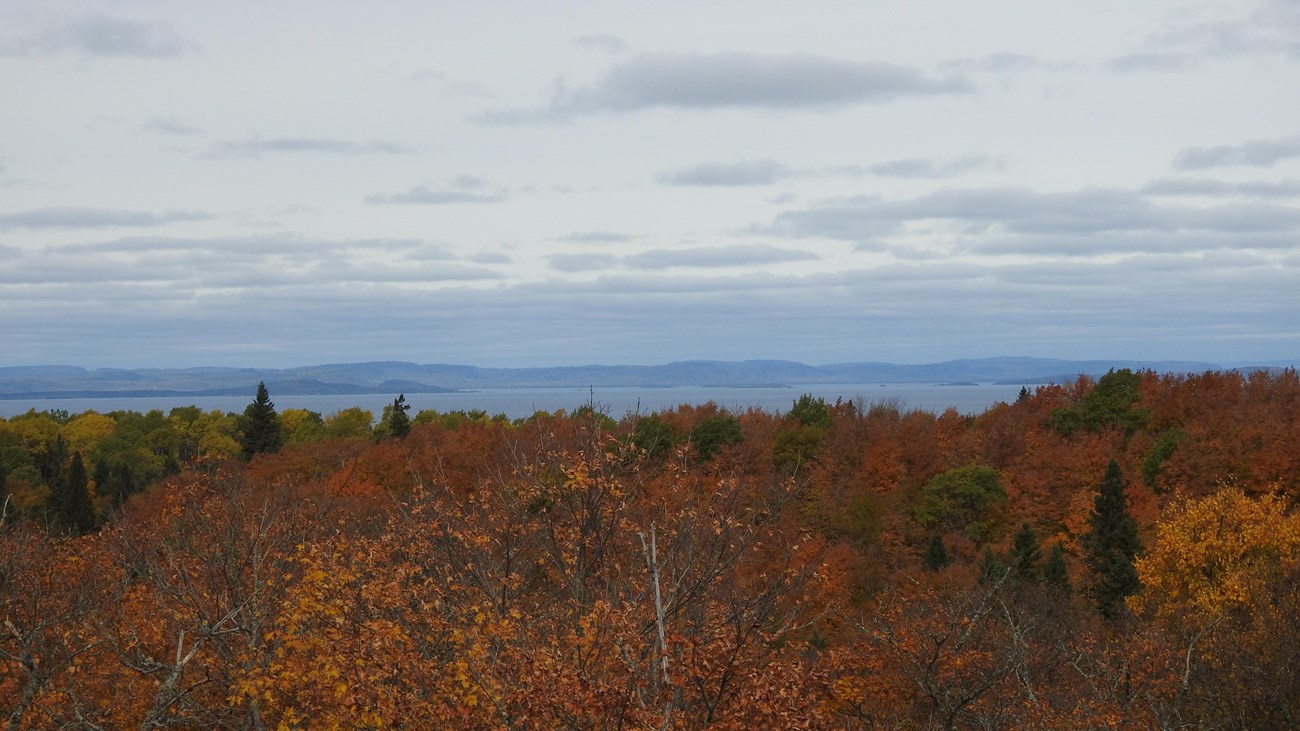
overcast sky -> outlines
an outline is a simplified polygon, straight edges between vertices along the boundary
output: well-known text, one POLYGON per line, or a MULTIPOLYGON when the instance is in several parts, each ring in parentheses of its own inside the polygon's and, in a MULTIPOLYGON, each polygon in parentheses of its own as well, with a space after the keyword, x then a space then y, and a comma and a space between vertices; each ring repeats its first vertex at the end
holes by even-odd
POLYGON ((820 364, 849 361, 925 362, 990 355, 1287 362, 1300 356, 1300 2, 719 2, 219 2, 3 0, 0 20, 0 365, 64 363, 95 367, 230 365, 276 367, 379 359, 509 366, 777 358, 820 364))

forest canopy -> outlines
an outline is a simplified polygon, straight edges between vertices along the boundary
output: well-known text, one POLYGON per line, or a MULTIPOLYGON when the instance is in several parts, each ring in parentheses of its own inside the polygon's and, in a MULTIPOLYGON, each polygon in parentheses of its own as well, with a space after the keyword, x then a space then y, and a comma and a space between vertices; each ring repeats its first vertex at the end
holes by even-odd
POLYGON ((263 387, 242 415, 180 407, 167 413, 32 411, 0 422, 0 700, 10 728, 611 728, 752 729, 1284 728, 1300 715, 1300 626, 1300 379, 1290 371, 1172 375, 1124 372, 1038 388, 974 416, 800 396, 784 414, 686 405, 653 414, 606 415, 590 404, 513 421, 481 412, 420 412, 400 394, 379 418, 358 408, 327 416, 301 409, 278 411, 263 387))

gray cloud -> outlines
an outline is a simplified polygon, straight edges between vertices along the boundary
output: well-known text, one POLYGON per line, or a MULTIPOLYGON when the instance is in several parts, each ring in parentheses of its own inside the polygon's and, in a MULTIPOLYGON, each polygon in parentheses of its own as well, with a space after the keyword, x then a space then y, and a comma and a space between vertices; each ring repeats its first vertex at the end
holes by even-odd
POLYGON ((1300 157, 1300 135, 1286 138, 1251 140, 1239 145, 1188 148, 1181 151, 1174 157, 1173 166, 1180 169, 1202 169, 1227 166, 1243 166, 1270 167, 1280 160, 1296 157, 1300 157))
POLYGON ((556 254, 548 257, 547 259, 551 268, 562 272, 580 272, 605 270, 616 266, 619 260, 616 256, 605 254, 556 254))
POLYGON ((786 166, 771 160, 755 160, 751 161, 719 162, 704 163, 691 167, 667 171, 657 176, 657 181, 664 185, 679 186, 739 186, 772 184, 782 177, 788 176, 791 172, 786 166))
POLYGON ((367 203, 378 205, 393 204, 438 205, 496 203, 507 199, 503 194, 491 192, 476 192, 472 190, 459 190, 451 189, 435 190, 421 184, 401 193, 368 195, 365 199, 367 203))
POLYGON ((239 272, 231 272, 232 286, 218 289, 174 288, 151 282, 90 283, 80 286, 0 285, 0 301, 22 326, 5 334, 33 362, 83 362, 85 350, 110 343, 130 343, 129 351, 104 349, 115 365, 176 365, 176 353, 202 353, 204 362, 248 366, 251 359, 301 365, 303 352, 320 362, 356 360, 358 352, 374 359, 411 359, 410 342, 437 341, 440 361, 483 364, 550 365, 580 362, 651 362, 704 357, 739 359, 805 353, 817 363, 863 360, 862 342, 905 363, 1021 352, 1061 355, 1113 352, 1156 358, 1248 349, 1285 356, 1295 336, 1297 262, 1263 265, 1257 255, 1192 257, 1180 254, 994 266, 958 262, 868 267, 804 276, 721 276, 656 274, 598 277, 586 282, 558 278, 485 287, 446 282, 434 288, 412 283, 302 281, 295 284, 239 287, 239 272), (692 323, 687 339, 680 323, 692 323))
POLYGON ((116 209, 103 209, 76 207, 35 209, 0 215, 0 229, 16 228, 33 229, 129 227, 153 227, 168 223, 212 219, 211 214, 199 211, 170 210, 159 213, 116 209))
POLYGON ((611 34, 589 34, 574 38, 572 42, 575 46, 615 54, 626 53, 630 47, 622 38, 611 34))
POLYGON ((1275 182, 1260 181, 1242 182, 1232 182, 1207 178, 1167 178, 1150 181, 1140 191, 1148 195, 1165 196, 1230 196, 1234 195, 1249 197, 1300 197, 1300 180, 1293 179, 1275 182))
POLYGON ((513 260, 507 255, 500 252, 480 252, 467 257, 470 261, 481 264, 509 264, 513 260))
POLYGON ((147 131, 173 135, 189 136, 199 134, 201 130, 185 123, 174 117, 153 117, 144 123, 143 128, 147 131))
POLYGON ((542 109, 489 112, 480 121, 499 123, 520 123, 563 120, 582 115, 655 108, 704 109, 739 108, 790 109, 825 109, 857 104, 887 101, 903 97, 939 95, 973 91, 973 83, 959 76, 931 77, 916 69, 882 62, 863 62, 805 54, 720 53, 716 54, 642 54, 612 68, 601 80, 570 92, 560 87, 548 105, 542 109))
POLYGON ((1120 55, 1109 59, 1106 63, 1107 68, 1113 71, 1122 73, 1137 72, 1179 72, 1188 70, 1197 65, 1201 58, 1194 55, 1178 53, 1162 53, 1146 52, 1120 55))
POLYGON ((937 66, 941 70, 947 72, 1003 74, 1036 71, 1055 71, 1072 67, 1069 63, 1043 59, 1037 56, 1008 52, 990 54, 976 58, 953 59, 942 62, 937 66))
POLYGON ((581 231, 572 233, 560 238, 563 240, 581 243, 620 243, 630 241, 634 238, 628 234, 608 231, 581 231))
POLYGON ((443 244, 415 239, 317 239, 288 235, 198 238, 142 236, 50 246, 34 255, 30 251, 23 260, 0 262, 0 282, 21 283, 53 288, 69 285, 122 282, 153 282, 183 290, 329 286, 352 283, 418 283, 493 280, 503 277, 499 272, 458 263, 456 254, 443 244))
POLYGON ((682 249, 655 249, 624 257, 622 262, 633 268, 654 270, 681 267, 729 267, 815 260, 821 258, 812 252, 782 248, 761 244, 695 247, 682 249))
POLYGON ((338 139, 285 137, 280 138, 219 141, 212 145, 204 156, 217 159, 238 158, 258 158, 268 154, 331 154, 354 155, 377 154, 400 154, 409 153, 410 149, 394 142, 375 140, 362 143, 338 139))
POLYGON ((94 15, 49 28, 37 36, 19 40, 9 48, 11 52, 56 54, 69 53, 103 57, 142 58, 163 58, 180 56, 198 50, 197 44, 184 37, 168 23, 134 21, 103 15, 94 15))
POLYGON ((910 158, 887 161, 869 166, 865 169, 872 174, 888 177, 922 179, 935 179, 949 177, 974 171, 999 167, 997 161, 985 155, 972 155, 946 160, 939 160, 920 158, 910 158))
POLYGON ((806 209, 782 212, 770 225, 757 231, 796 238, 816 237, 865 242, 870 246, 922 221, 942 221, 955 230, 967 246, 977 249, 998 241, 1005 251, 1027 252, 1034 241, 1084 239, 1093 251, 1121 245, 1140 249, 1161 234, 1176 245, 1224 248, 1247 245, 1254 239, 1269 245, 1275 237, 1292 238, 1300 226, 1300 208, 1276 205, 1228 204, 1203 207, 1154 205, 1138 192, 1093 188, 1061 193, 1039 193, 1023 188, 989 188, 981 189, 947 189, 909 200, 888 201, 875 196, 831 200, 806 209))

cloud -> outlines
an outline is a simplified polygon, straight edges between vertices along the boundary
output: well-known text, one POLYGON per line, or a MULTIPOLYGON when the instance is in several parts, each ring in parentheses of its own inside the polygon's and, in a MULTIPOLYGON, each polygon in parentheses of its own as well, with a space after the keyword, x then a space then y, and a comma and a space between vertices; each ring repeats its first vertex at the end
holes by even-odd
POLYGON ((1293 179, 1275 182, 1260 181, 1242 182, 1232 182, 1207 178, 1173 178, 1167 177, 1151 181, 1142 187, 1141 192, 1148 195, 1163 196, 1210 196, 1215 197, 1228 196, 1263 197, 1300 197, 1300 180, 1293 179))
POLYGON ((583 115, 657 108, 696 110, 747 108, 770 109, 831 109, 857 104, 883 102, 905 97, 941 95, 973 91, 973 84, 961 76, 931 77, 916 69, 883 62, 863 62, 806 54, 783 55, 746 53, 689 54, 641 54, 612 68, 597 82, 568 92, 561 84, 548 105, 540 109, 488 112, 479 119, 489 123, 521 123, 564 120, 583 115))
POLYGON ((1237 145, 1210 147, 1195 147, 1182 150, 1174 157, 1173 164, 1175 168, 1189 170, 1229 166, 1242 166, 1269 167, 1281 160, 1300 156, 1300 135, 1285 138, 1253 140, 1237 145))
POLYGON ((1046 60, 1036 56, 1009 52, 1001 52, 974 58, 951 59, 940 63, 937 68, 946 72, 1004 74, 1037 71, 1054 71, 1070 68, 1072 64, 1064 62, 1046 60))
POLYGON ((943 241, 946 233, 970 250, 1007 253, 1071 253, 1060 248, 1036 249, 1044 242, 1082 242, 1090 250, 1139 250, 1161 239, 1169 245, 1205 248, 1229 248, 1256 245, 1273 246, 1278 238, 1286 240, 1300 230, 1300 208, 1276 205, 1228 204, 1201 207, 1157 205, 1135 191, 1093 188, 1057 193, 1040 193, 1025 188, 944 189, 917 198, 892 201, 868 196, 830 200, 805 209, 781 212, 769 226, 756 228, 756 232, 798 238, 826 238, 865 243, 877 249, 879 240, 908 234, 919 224, 938 221, 947 227, 929 235, 943 241))
POLYGON ((459 257, 444 244, 416 239, 318 239, 289 235, 256 235, 243 237, 189 238, 158 236, 141 236, 49 246, 41 250, 29 250, 21 261, 0 261, 0 282, 17 283, 26 282, 54 297, 53 291, 64 286, 121 282, 155 282, 173 289, 196 292, 226 289, 258 289, 286 287, 330 287, 361 283, 402 285, 426 283, 498 280, 502 273, 480 266, 468 266, 458 261, 459 257))
POLYGON ((189 136, 198 134, 202 131, 173 117, 154 117, 145 122, 142 128, 147 131, 173 135, 189 136))
POLYGON ((672 249, 655 249, 624 257, 623 262, 632 268, 653 270, 682 267, 698 267, 702 268, 747 266, 815 260, 821 258, 812 252, 782 248, 761 244, 672 249))
POLYGON ((612 54, 624 54, 631 48, 622 38, 611 34, 588 34, 573 39, 572 43, 578 47, 601 51, 612 54))
POLYGON ((500 252, 478 252, 468 257, 468 260, 480 264, 509 264, 513 260, 507 255, 500 252))
POLYGON ((907 158, 888 161, 867 166, 866 170, 873 174, 886 177, 921 179, 935 179, 948 177, 979 170, 999 167, 996 160, 984 155, 972 155, 946 160, 939 160, 919 158, 907 158))
POLYGON ((1126 54, 1111 58, 1106 63, 1107 68, 1113 71, 1122 73, 1135 72, 1179 72, 1189 70, 1200 62, 1200 57, 1188 54, 1174 53, 1154 53, 1148 52, 1126 54))
POLYGON ((338 154, 342 155, 397 154, 409 153, 410 149, 394 142, 375 140, 362 143, 338 139, 285 137, 284 138, 233 140, 215 142, 204 156, 217 159, 240 158, 259 158, 267 154, 338 154))
POLYGON ((68 53, 102 57, 135 58, 165 58, 181 56, 198 50, 198 45, 183 36, 168 23, 134 21, 103 15, 94 15, 48 28, 39 35, 18 41, 10 50, 22 53, 36 53, 57 54, 68 53))
POLYGON ((117 209, 105 209, 73 207, 35 209, 5 214, 0 214, 0 229, 20 228, 27 229, 90 228, 119 227, 152 227, 174 222, 192 221, 211 219, 213 215, 200 211, 171 210, 158 213, 117 209))
POLYGON ((366 197, 365 202, 376 205, 397 204, 438 205, 496 203, 507 199, 501 194, 448 189, 436 190, 419 184, 404 192, 392 194, 374 194, 366 197))
POLYGON ((605 254, 556 254, 548 257, 547 259, 551 268, 563 272, 577 272, 596 271, 608 269, 617 265, 619 260, 616 256, 605 254))
POLYGON ((721 162, 707 162, 691 167, 667 171, 657 176, 657 181, 664 185, 677 186, 735 186, 768 185, 792 173, 786 166, 771 160, 755 160, 751 161, 721 162))
POLYGON ((570 241, 578 243, 620 243, 630 241, 634 238, 628 234, 608 231, 581 231, 571 233, 561 238, 561 240, 570 241))

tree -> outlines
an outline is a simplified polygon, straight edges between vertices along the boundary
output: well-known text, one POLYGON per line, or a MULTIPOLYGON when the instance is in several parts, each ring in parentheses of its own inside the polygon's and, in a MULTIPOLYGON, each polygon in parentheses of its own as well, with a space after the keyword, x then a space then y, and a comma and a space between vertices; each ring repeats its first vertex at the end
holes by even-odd
POLYGON ((1043 567, 1043 580, 1046 585, 1067 594, 1070 590, 1068 570, 1064 557, 1064 552, 1059 543, 1054 544, 1043 567))
POLYGON ((259 383, 254 401, 247 406, 240 421, 241 443, 244 459, 251 459, 255 454, 276 452, 283 446, 284 440, 280 422, 264 382, 259 383))
POLYGON ((997 471, 990 467, 979 465, 970 465, 939 474, 923 487, 925 500, 917 509, 918 520, 925 526, 961 530, 975 542, 984 543, 993 538, 1007 501, 1007 495, 999 481, 997 471))
POLYGON ((826 429, 832 425, 832 417, 830 408, 824 399, 807 394, 803 394, 793 404, 787 415, 806 427, 814 427, 826 429))
POLYGON ((948 555, 941 531, 935 531, 932 535, 931 539, 927 546, 922 563, 924 569, 931 572, 936 572, 945 567, 951 562, 948 555))
POLYGON ((382 419, 382 425, 389 436, 398 439, 405 437, 410 432, 411 422, 407 414, 411 407, 405 401, 404 394, 399 394, 392 404, 385 407, 382 419))
POLYGON ((89 482, 87 472, 80 452, 74 452, 65 475, 55 483, 52 497, 58 521, 69 530, 76 533, 85 533, 94 527, 95 519, 94 510, 89 492, 89 482))
POLYGON ((1140 547, 1135 520, 1129 511, 1123 476, 1116 461, 1111 460, 1095 497, 1093 513, 1089 521, 1090 531, 1083 536, 1086 562, 1094 575, 1093 595, 1100 613, 1108 619, 1116 616, 1126 597, 1137 593, 1141 587, 1134 563, 1140 547))
POLYGON ((992 548, 986 546, 981 556, 979 567, 978 582, 982 585, 1003 580, 1011 570, 1003 560, 993 552, 992 548))
POLYGON ((1041 565, 1042 555, 1037 536, 1029 522, 1024 522, 1013 538, 1013 562, 1012 569, 1016 578, 1023 582, 1030 584, 1038 584, 1043 578, 1041 565))
POLYGON ((704 419, 698 423, 691 433, 691 438, 696 450, 699 459, 706 462, 725 446, 741 442, 745 438, 739 422, 736 417, 729 414, 721 414, 704 419))

